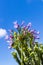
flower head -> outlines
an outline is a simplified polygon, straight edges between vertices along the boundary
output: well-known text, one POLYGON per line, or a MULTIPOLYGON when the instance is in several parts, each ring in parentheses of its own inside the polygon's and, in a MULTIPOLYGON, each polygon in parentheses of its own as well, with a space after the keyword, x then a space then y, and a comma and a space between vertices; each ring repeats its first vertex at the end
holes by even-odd
POLYGON ((16 20, 15 22, 13 22, 14 25, 18 24, 16 20))
POLYGON ((12 35, 13 30, 8 30, 12 35))
POLYGON ((34 33, 36 31, 34 30, 30 30, 31 33, 34 33))
POLYGON ((33 25, 30 23, 32 22, 28 23, 27 27, 29 28, 33 25))
POLYGON ((19 26, 17 22, 18 21, 14 22, 14 28, 16 28, 16 30, 19 26))
POLYGON ((10 38, 13 39, 15 37, 11 35, 10 34, 10 38))
POLYGON ((40 37, 38 36, 34 36, 34 39, 40 39, 40 37))
POLYGON ((37 33, 38 34, 40 34, 39 30, 37 33))
POLYGON ((23 20, 21 26, 25 25, 24 24, 24 21, 23 20))

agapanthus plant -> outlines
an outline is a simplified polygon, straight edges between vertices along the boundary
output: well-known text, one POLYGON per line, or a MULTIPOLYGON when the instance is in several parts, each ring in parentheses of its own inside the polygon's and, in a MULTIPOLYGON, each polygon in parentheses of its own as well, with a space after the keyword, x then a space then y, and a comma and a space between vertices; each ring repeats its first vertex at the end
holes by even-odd
POLYGON ((14 50, 12 53, 12 54, 14 58, 15 60, 16 58, 16 62, 17 61, 19 65, 43 65, 43 45, 38 43, 36 40, 37 39, 39 39, 39 33, 40 35, 39 31, 37 31, 31 28, 32 24, 31 23, 27 23, 29 24, 25 26, 24 24, 24 20, 20 26, 17 22, 18 21, 14 22, 14 28, 18 29, 16 30, 18 31, 10 30, 10 36, 8 37, 9 36, 5 37, 9 39, 8 43, 9 41, 9 48, 13 48, 14 50), (15 52, 15 50, 16 50, 16 51, 15 52))

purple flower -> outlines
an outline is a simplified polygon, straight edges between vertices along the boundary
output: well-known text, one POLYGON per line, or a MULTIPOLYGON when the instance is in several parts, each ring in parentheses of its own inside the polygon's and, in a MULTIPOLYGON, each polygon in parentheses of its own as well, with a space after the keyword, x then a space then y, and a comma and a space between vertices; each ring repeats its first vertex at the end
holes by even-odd
POLYGON ((17 24, 13 26, 15 27, 13 28, 17 28, 16 29, 20 26, 17 24))
POLYGON ((7 30, 11 33, 14 31, 12 30, 7 30))
POLYGON ((18 21, 14 22, 14 28, 18 28, 19 26, 17 22, 18 21))
POLYGON ((40 39, 39 35, 38 37, 37 35, 36 39, 40 39))
POLYGON ((27 29, 25 25, 23 28, 25 31, 27 29))
POLYGON ((36 31, 34 30, 30 30, 31 33, 34 33, 36 31))
POLYGON ((10 34, 10 38, 13 39, 15 37, 11 35, 10 34))
POLYGON ((24 24, 24 21, 23 20, 21 26, 25 25, 24 24))
POLYGON ((28 28, 32 26, 31 22, 30 23, 29 22, 27 26, 28 28))
POLYGON ((39 30, 37 33, 38 34, 40 34, 39 30))
POLYGON ((29 23, 28 24, 26 27, 26 29, 30 28, 32 25, 33 24, 29 23))
POLYGON ((14 25, 18 24, 16 20, 15 22, 13 22, 14 25))
POLYGON ((39 30, 38 32, 35 30, 30 30, 30 32, 36 35, 40 34, 39 30))
POLYGON ((34 39, 40 39, 40 37, 38 36, 34 36, 34 39))

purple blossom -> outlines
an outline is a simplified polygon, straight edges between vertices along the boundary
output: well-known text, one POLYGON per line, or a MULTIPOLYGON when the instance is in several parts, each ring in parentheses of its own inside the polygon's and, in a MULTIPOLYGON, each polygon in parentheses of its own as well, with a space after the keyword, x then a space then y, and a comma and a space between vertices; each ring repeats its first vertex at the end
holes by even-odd
POLYGON ((30 28, 32 25, 33 24, 29 23, 28 24, 26 27, 26 29, 30 28))
POLYGON ((15 22, 13 22, 14 25, 18 24, 16 20, 15 22))
POLYGON ((36 31, 34 30, 30 30, 31 33, 34 33, 36 31))
POLYGON ((40 34, 39 30, 37 33, 38 34, 40 34))
POLYGON ((36 39, 40 39, 39 35, 38 37, 37 35, 36 39))
POLYGON ((17 22, 18 21, 14 22, 14 28, 18 28, 19 26, 17 22))
POLYGON ((13 26, 15 27, 13 28, 17 28, 16 29, 20 26, 17 24, 13 26))
POLYGON ((27 28, 29 28, 33 25, 30 23, 32 22, 28 23, 27 28))
POLYGON ((15 37, 11 35, 10 34, 10 38, 13 39, 15 37))
POLYGON ((37 34, 36 30, 31 30, 30 32, 35 35, 37 34))
POLYGON ((29 32, 30 32, 29 28, 28 31, 29 32))
POLYGON ((12 35, 13 30, 9 30, 9 31, 12 35))
POLYGON ((23 20, 21 26, 25 25, 24 24, 24 21, 23 20))
POLYGON ((26 26, 24 26, 23 29, 26 30, 26 26))
POLYGON ((38 36, 34 36, 34 39, 40 39, 40 37, 38 36))
POLYGON ((39 30, 38 32, 35 30, 30 30, 30 32, 36 35, 40 34, 39 30))

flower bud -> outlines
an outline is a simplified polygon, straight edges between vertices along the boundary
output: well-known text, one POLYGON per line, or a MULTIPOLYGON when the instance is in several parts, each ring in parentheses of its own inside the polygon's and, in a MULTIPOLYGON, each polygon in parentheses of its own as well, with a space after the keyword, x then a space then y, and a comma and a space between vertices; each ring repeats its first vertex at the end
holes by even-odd
POLYGON ((14 28, 18 29, 19 26, 17 22, 18 21, 14 22, 14 28))
POLYGON ((27 27, 29 28, 33 25, 30 23, 32 22, 28 23, 27 27))
POLYGON ((24 24, 24 21, 23 20, 21 26, 25 25, 24 24))

